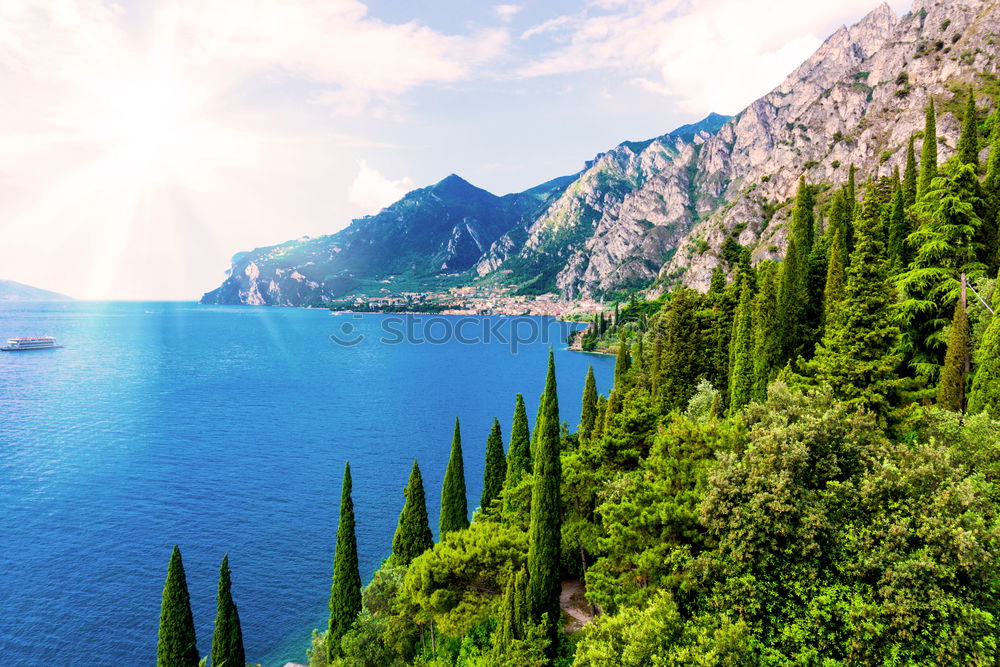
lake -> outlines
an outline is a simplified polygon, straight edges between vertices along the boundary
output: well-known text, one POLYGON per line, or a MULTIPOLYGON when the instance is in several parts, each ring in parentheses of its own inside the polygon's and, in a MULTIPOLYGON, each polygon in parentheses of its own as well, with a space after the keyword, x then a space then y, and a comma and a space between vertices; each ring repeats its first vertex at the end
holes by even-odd
POLYGON ((555 348, 561 416, 576 428, 586 367, 593 363, 599 391, 606 392, 612 382, 614 359, 564 350, 570 325, 543 318, 482 318, 333 314, 323 310, 201 306, 192 303, 82 302, 54 304, 0 304, 0 337, 54 335, 64 349, 0 354, 0 654, 5 667, 45 664, 152 665, 155 661, 160 596, 172 545, 181 545, 202 655, 210 650, 219 561, 228 552, 249 662, 271 667, 304 660, 311 628, 325 628, 341 481, 345 459, 351 461, 362 577, 366 580, 388 554, 412 461, 418 458, 425 481, 432 526, 436 528, 440 490, 456 415, 461 419, 470 509, 479 504, 486 437, 494 416, 500 417, 506 444, 516 393, 522 391, 532 418, 543 388, 548 347, 555 348))

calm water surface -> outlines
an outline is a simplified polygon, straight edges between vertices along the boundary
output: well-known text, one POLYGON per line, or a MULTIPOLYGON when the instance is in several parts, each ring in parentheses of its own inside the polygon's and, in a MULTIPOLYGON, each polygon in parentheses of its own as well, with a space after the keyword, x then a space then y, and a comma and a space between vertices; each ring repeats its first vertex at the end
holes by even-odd
MULTIPOLYGON (((409 320, 412 341, 394 345, 379 342, 406 330, 405 320, 332 314, 318 310, 213 307, 178 303, 78 303, 70 304, 0 304, 0 336, 55 335, 66 348, 50 351, 0 354, 0 661, 7 667, 49 664, 154 665, 160 596, 171 546, 182 546, 202 654, 210 648, 219 560, 228 551, 249 661, 272 667, 303 658, 310 630, 325 624, 343 464, 351 460, 362 576, 367 578, 388 552, 413 457, 421 461, 433 526, 455 417, 461 417, 470 508, 479 500, 486 436, 494 415, 500 417, 506 439, 516 392, 523 392, 532 417, 543 386, 548 345, 555 347, 562 418, 576 424, 586 366, 593 363, 601 392, 609 389, 613 359, 564 351, 565 326, 546 319, 519 325, 523 336, 542 321, 550 336, 513 350, 494 334, 511 334, 509 322, 493 328, 489 342, 472 345, 453 340, 437 344, 459 320, 416 316, 409 320), (330 335, 365 339, 350 348, 333 344, 330 335)), ((483 320, 470 320, 461 329, 465 340, 482 339, 483 320)))

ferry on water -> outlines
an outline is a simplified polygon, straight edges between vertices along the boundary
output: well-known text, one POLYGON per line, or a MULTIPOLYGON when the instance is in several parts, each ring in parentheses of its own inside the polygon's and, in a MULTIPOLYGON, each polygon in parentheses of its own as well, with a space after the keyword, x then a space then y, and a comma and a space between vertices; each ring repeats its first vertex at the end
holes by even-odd
POLYGON ((24 351, 33 350, 52 349, 61 347, 53 337, 44 336, 42 337, 26 337, 12 338, 8 339, 6 345, 0 347, 0 351, 24 351))

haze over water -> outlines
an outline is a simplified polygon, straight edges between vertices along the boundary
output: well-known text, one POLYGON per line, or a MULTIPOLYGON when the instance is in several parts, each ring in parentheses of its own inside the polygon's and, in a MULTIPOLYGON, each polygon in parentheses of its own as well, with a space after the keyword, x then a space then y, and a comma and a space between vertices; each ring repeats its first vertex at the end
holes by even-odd
MULTIPOLYGON (((219 560, 228 551, 249 661, 271 667, 303 658, 310 630, 325 623, 343 463, 351 460, 362 576, 366 579, 388 553, 412 459, 420 459, 432 523, 436 528, 440 491, 455 415, 461 418, 470 509, 479 503, 486 436, 494 415, 500 417, 506 444, 516 392, 523 392, 532 418, 542 389, 549 344, 555 348, 562 419, 576 427, 586 366, 593 363, 601 393, 610 387, 614 359, 564 351, 565 325, 543 319, 549 335, 512 350, 496 336, 478 344, 380 343, 389 316, 331 315, 325 310, 274 309, 134 303, 0 304, 0 336, 54 335, 67 347, 59 350, 0 354, 0 647, 4 665, 65 664, 83 656, 93 665, 137 665, 154 663, 160 598, 171 546, 182 547, 202 655, 210 648, 219 560), (343 335, 343 324, 366 337, 351 348, 333 344, 331 334, 343 335)), ((415 317, 411 329, 417 339, 440 338, 458 319, 415 317)), ((477 319, 462 329, 469 340, 484 330, 477 319)), ((393 320, 394 331, 405 331, 404 320, 393 320)))

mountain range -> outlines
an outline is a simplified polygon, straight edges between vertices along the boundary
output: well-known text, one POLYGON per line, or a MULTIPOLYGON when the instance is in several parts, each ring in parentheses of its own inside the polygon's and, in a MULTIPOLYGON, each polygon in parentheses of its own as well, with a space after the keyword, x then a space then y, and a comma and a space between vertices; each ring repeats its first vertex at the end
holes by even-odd
POLYGON ((521 193, 496 196, 452 175, 434 185, 413 191, 377 214, 354 220, 345 230, 318 238, 304 238, 235 255, 225 283, 202 297, 203 303, 313 306, 377 284, 381 290, 419 289, 448 277, 453 285, 496 281, 522 293, 560 292, 565 299, 611 297, 642 288, 658 293, 680 283, 705 290, 717 265, 729 271, 734 244, 751 248, 754 262, 783 256, 790 205, 800 177, 819 185, 845 182, 852 164, 865 176, 883 175, 903 165, 909 137, 916 135, 919 152, 925 107, 932 98, 938 105, 939 152, 949 156, 958 138, 961 102, 973 86, 981 103, 991 103, 1000 89, 996 44, 1000 38, 1000 4, 994 0, 916 0, 911 12, 900 18, 884 3, 853 26, 840 28, 778 87, 733 117, 712 114, 702 121, 642 142, 624 142, 589 161, 579 173, 555 179, 521 193))
POLYGON ((73 298, 58 293, 42 289, 17 282, 8 280, 0 280, 0 302, 15 301, 69 301, 73 298))

